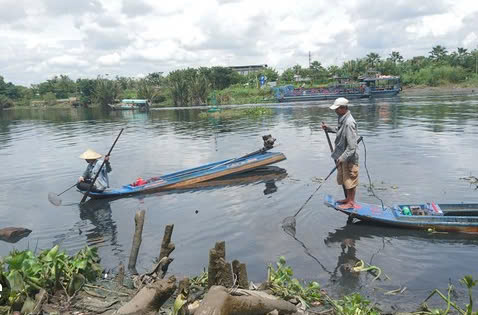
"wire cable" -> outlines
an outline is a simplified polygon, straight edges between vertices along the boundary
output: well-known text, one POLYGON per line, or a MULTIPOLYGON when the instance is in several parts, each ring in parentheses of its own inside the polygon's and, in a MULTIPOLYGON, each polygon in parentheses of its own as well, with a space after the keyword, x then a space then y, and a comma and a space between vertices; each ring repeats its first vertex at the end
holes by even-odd
POLYGON ((380 201, 382 206, 382 210, 385 211, 384 203, 382 199, 376 195, 374 190, 373 187, 371 179, 367 165, 367 152, 365 143, 364 139, 362 139, 362 143, 364 148, 364 164, 369 182, 369 188, 373 196, 380 201))

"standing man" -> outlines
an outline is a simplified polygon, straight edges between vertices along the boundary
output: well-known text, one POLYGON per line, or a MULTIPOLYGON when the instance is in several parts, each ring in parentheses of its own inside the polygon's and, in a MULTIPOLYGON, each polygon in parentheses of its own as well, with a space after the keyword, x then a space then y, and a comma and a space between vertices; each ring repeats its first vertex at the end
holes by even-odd
POLYGON ((332 157, 336 163, 337 167, 337 181, 339 185, 343 185, 346 190, 346 199, 337 201, 342 204, 338 207, 344 209, 353 208, 355 205, 356 188, 358 184, 359 166, 359 158, 357 150, 358 144, 357 124, 348 108, 348 99, 341 97, 335 100, 333 104, 329 108, 335 111, 338 116, 338 127, 332 128, 322 122, 322 128, 329 132, 336 133, 335 144, 335 148, 332 154, 332 157))
MULTIPOLYGON (((84 191, 87 191, 93 181, 101 166, 104 161, 100 159, 102 155, 90 149, 89 149, 79 156, 80 158, 85 159, 88 165, 82 176, 79 177, 78 181, 77 188, 84 191)), ((91 190, 91 191, 96 192, 101 192, 109 187, 109 181, 108 174, 112 169, 109 161, 109 157, 108 155, 104 157, 105 163, 105 167, 102 168, 91 190)))

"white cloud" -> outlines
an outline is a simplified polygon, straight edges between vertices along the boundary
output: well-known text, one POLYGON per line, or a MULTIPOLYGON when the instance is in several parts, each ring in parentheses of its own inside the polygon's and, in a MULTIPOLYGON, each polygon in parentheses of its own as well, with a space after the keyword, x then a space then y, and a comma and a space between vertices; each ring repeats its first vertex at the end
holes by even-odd
POLYGON ((476 33, 474 32, 472 32, 468 34, 463 41, 463 44, 464 48, 473 49, 474 49, 478 48, 478 37, 476 33))
POLYGON ((75 56, 66 55, 63 55, 55 57, 49 59, 47 63, 51 66, 59 65, 57 66, 70 66, 74 67, 79 66, 87 66, 88 62, 79 58, 75 56))
POLYGON ((116 65, 120 63, 121 59, 120 55, 117 53, 112 53, 114 54, 105 55, 98 58, 98 63, 101 65, 107 66, 116 65))
POLYGON ((478 22, 478 2, 470 0, 423 0, 419 3, 411 0, 372 0, 368 2, 339 0, 333 4, 324 0, 302 0, 295 4, 287 0, 180 0, 161 2, 153 0, 88 0, 72 3, 62 0, 40 0, 32 2, 23 0, 0 0, 4 9, 0 13, 0 75, 12 83, 25 85, 45 81, 51 74, 64 73, 75 79, 79 77, 95 77, 104 73, 133 77, 157 71, 166 73, 181 68, 220 65, 266 64, 279 70, 298 64, 304 66, 308 65, 308 54, 325 65, 339 64, 348 59, 360 58, 373 51, 385 57, 393 50, 398 51, 406 58, 427 54, 434 45, 444 45, 450 52, 460 47, 476 49, 478 22))

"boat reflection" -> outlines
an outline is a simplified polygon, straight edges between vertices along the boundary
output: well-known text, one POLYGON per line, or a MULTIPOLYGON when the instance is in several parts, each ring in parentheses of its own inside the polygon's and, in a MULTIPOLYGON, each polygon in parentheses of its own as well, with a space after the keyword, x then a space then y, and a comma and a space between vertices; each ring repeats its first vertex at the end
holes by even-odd
POLYGON ((217 179, 198 183, 183 187, 184 188, 163 192, 160 193, 175 193, 187 191, 209 189, 233 186, 241 186, 263 182, 265 184, 264 195, 272 194, 278 190, 278 189, 275 183, 287 177, 287 171, 283 168, 275 166, 267 166, 258 168, 248 172, 232 175, 225 176, 217 179))
POLYGON ((332 274, 331 281, 336 283, 343 287, 354 289, 360 286, 360 282, 359 273, 354 272, 352 268, 361 259, 365 257, 357 257, 356 243, 361 240, 376 240, 381 243, 378 250, 368 259, 368 264, 373 264, 374 257, 384 250, 387 245, 393 246, 391 240, 400 240, 412 244, 417 244, 417 242, 454 244, 478 246, 478 239, 475 234, 438 232, 430 232, 404 229, 387 227, 373 225, 365 222, 358 222, 356 223, 348 224, 329 233, 324 242, 327 247, 340 246, 341 250, 337 260, 337 264, 332 274))
POLYGON ((375 238, 386 238, 401 239, 412 242, 413 241, 423 241, 437 243, 437 242, 446 243, 454 243, 478 245, 478 238, 476 233, 429 232, 420 230, 405 229, 373 225, 366 222, 359 221, 352 224, 348 224, 341 228, 337 229, 333 232, 330 232, 328 236, 324 239, 324 243, 327 245, 334 243, 354 242, 364 238, 372 239, 375 238))

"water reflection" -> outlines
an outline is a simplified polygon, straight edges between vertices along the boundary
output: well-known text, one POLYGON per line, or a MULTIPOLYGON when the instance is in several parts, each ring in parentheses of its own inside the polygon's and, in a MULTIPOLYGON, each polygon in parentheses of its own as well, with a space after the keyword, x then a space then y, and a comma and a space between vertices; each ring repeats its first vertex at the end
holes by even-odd
MULTIPOLYGON (((148 194, 135 195, 129 197, 139 200, 141 204, 145 198, 156 197, 163 195, 177 194, 186 193, 194 191, 216 189, 235 186, 240 186, 263 183, 265 184, 264 195, 268 195, 278 191, 276 182, 282 180, 287 177, 287 171, 283 168, 275 166, 266 166, 244 173, 226 176, 221 178, 200 183, 192 184, 183 188, 169 191, 165 191, 148 194)), ((91 246, 95 245, 97 246, 105 243, 118 250, 117 237, 117 226, 112 217, 111 203, 118 198, 109 198, 107 199, 91 199, 79 206, 81 220, 87 220, 95 227, 86 231, 79 229, 79 234, 86 233, 87 243, 91 246)))
POLYGON ((346 225, 341 228, 337 229, 333 232, 329 232, 327 237, 324 239, 324 243, 328 246, 334 243, 347 244, 355 244, 355 242, 365 239, 387 239, 404 240, 410 242, 417 242, 422 241, 434 243, 471 245, 478 245, 478 240, 477 235, 473 233, 429 232, 422 230, 413 230, 379 226, 360 221, 346 225))
POLYGON ((115 222, 112 217, 112 211, 110 203, 108 200, 95 200, 91 199, 86 202, 78 206, 80 211, 80 220, 88 220, 94 227, 86 231, 79 230, 79 234, 85 232, 87 244, 91 246, 106 243, 106 242, 114 248, 117 248, 117 227, 115 222))

